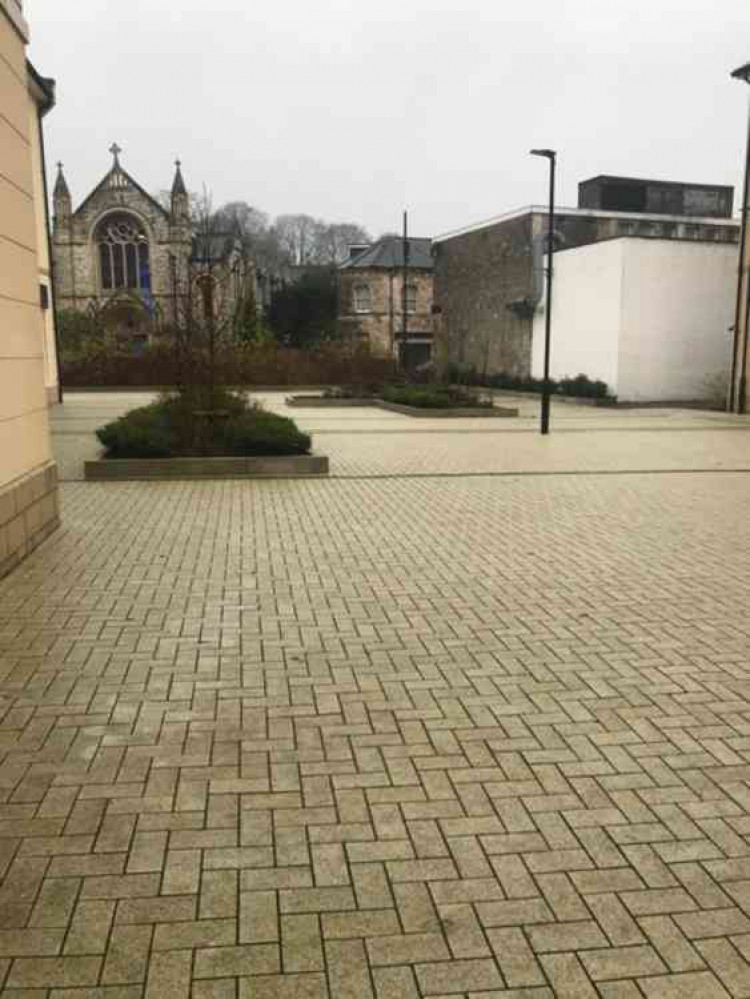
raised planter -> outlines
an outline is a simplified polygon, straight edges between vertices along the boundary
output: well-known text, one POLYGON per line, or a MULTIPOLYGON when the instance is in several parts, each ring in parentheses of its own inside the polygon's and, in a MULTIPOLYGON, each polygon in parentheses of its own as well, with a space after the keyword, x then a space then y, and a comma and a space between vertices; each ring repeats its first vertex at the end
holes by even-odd
POLYGON ((366 407, 378 407, 378 400, 371 398, 327 398, 322 396, 304 395, 288 396, 285 401, 287 406, 291 408, 343 408, 366 407))
POLYGON ((106 459, 84 462, 85 479, 89 481, 226 479, 265 478, 291 478, 329 475, 329 460, 326 456, 304 455, 257 457, 208 457, 129 459, 106 459))
POLYGON ((518 408, 502 407, 460 407, 441 409, 407 406, 375 398, 357 398, 345 399, 327 398, 320 396, 291 396, 286 398, 286 405, 292 408, 343 408, 362 407, 377 408, 405 415, 421 418, 503 418, 516 417, 520 414, 518 408))
POLYGON ((498 407, 461 407, 441 409, 422 407, 414 407, 378 400, 377 404, 379 408, 404 415, 421 418, 510 418, 519 416, 518 408, 498 407))

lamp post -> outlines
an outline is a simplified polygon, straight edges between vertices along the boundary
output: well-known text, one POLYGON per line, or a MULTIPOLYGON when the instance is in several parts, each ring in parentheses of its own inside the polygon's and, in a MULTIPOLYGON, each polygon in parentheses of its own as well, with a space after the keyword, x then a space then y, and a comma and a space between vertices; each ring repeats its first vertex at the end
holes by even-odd
POLYGON ((541 405, 541 434, 546 436, 549 432, 550 408, 550 361, 551 339, 551 323, 553 280, 554 227, 555 197, 556 151, 551 149, 532 149, 530 155, 548 159, 550 168, 549 184, 548 232, 547 247, 548 258, 547 279, 547 296, 545 326, 544 378, 541 405))
MULTIPOLYGON (((750 114, 748 120, 748 130, 741 216, 740 245, 731 379, 729 399, 729 411, 744 413, 746 409, 746 395, 748 340, 750 330, 750 235, 748 231, 750 206, 750 114), (739 360, 739 374, 737 371, 739 360)), ((750 84, 750 62, 732 72, 731 77, 750 84)))

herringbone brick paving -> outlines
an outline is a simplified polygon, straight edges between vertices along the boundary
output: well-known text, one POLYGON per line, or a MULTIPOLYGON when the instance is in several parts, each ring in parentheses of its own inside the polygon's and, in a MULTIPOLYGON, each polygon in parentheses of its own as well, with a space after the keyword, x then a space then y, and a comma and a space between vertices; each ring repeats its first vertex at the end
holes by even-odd
POLYGON ((507 999, 750 996, 750 517, 750 475, 697 475, 251 483, 74 484, 64 487, 64 527, 0 586, 0 979, 4 998, 105 999, 415 999, 420 996, 507 999))

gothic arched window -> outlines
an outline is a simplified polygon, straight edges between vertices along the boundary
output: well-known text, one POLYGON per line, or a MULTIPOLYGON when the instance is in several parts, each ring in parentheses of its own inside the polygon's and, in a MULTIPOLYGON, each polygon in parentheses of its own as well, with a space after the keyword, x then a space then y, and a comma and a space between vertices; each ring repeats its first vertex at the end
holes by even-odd
POLYGON ((102 289, 107 290, 130 289, 149 291, 151 286, 149 245, 147 235, 143 226, 136 218, 128 214, 120 213, 105 217, 98 226, 95 241, 98 248, 102 289))

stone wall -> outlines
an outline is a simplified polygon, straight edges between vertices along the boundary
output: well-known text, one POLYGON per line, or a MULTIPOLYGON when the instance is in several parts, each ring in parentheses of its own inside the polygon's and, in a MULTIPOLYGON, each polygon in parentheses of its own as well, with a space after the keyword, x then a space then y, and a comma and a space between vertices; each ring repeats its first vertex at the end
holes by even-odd
MULTIPOLYGON (((399 270, 352 268, 339 271, 339 320, 345 335, 368 343, 372 352, 380 355, 395 356, 395 343, 403 328, 403 275, 399 270), (354 288, 361 284, 369 285, 371 295, 372 310, 367 313, 356 313, 354 306, 354 288)), ((431 337, 433 333, 433 319, 434 281, 432 272, 412 270, 409 274, 408 282, 416 286, 416 310, 408 314, 407 335, 431 337)))
POLYGON ((19 479, 0 488, 0 578, 6 575, 47 538, 60 525, 59 503, 57 483, 57 469, 54 462, 49 462, 43 467, 36 469, 19 479))
POLYGON ((474 369, 484 374, 500 371, 525 376, 530 373, 532 329, 531 317, 520 316, 509 310, 509 303, 532 296, 532 261, 531 254, 533 218, 528 214, 435 244, 435 299, 440 312, 440 361, 474 369))
POLYGON ((172 306, 172 279, 170 253, 177 257, 177 279, 180 285, 184 283, 191 244, 190 232, 187 227, 173 226, 169 215, 137 189, 131 187, 124 190, 99 190, 71 217, 57 212, 53 242, 55 269, 56 304, 59 309, 84 310, 97 301, 100 305, 109 297, 123 299, 138 294, 133 292, 103 292, 100 287, 97 251, 92 239, 97 225, 104 216, 113 211, 124 210, 136 216, 144 226, 149 237, 152 297, 163 316, 169 316, 172 306))

